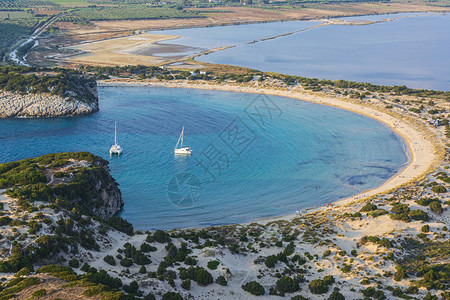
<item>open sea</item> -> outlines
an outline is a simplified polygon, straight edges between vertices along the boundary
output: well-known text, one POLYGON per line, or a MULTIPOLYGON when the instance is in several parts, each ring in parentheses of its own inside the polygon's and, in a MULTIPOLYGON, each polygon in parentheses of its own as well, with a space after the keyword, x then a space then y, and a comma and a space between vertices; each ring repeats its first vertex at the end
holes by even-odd
POLYGON ((112 175, 120 185, 125 202, 122 215, 138 229, 163 229, 237 223, 286 214, 346 197, 380 185, 402 168, 408 160, 403 141, 388 127, 373 119, 340 109, 282 97, 229 92, 149 87, 99 87, 100 111, 94 115, 75 118, 35 119, 0 119, 0 163, 38 156, 53 152, 88 151, 109 160, 112 175), (183 125, 185 127, 184 144, 194 149, 191 156, 175 156, 173 152, 183 125), (118 121, 118 143, 125 149, 121 157, 110 157, 108 151, 114 140, 114 121, 118 121))

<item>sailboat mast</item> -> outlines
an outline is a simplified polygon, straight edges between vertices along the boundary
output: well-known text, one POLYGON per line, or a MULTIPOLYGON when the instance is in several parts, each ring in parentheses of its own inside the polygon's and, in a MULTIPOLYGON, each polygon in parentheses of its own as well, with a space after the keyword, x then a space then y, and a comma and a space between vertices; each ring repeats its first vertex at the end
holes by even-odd
POLYGON ((117 122, 115 122, 115 145, 117 145, 117 129, 116 128, 117 122))
POLYGON ((184 127, 183 125, 181 136, 181 147, 179 148, 183 148, 183 143, 184 131, 184 127))

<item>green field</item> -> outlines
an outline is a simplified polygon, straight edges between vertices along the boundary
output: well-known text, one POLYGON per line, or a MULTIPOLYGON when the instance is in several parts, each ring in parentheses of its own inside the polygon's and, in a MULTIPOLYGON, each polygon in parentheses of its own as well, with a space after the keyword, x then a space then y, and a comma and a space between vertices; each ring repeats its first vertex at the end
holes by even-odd
POLYGON ((66 6, 84 6, 91 5, 93 4, 87 1, 81 0, 49 0, 52 2, 58 5, 66 6))
POLYGON ((32 15, 25 11, 1 11, 0 9, 0 20, 7 19, 12 19, 10 20, 19 19, 29 18, 33 17, 32 15))
POLYGON ((0 10, 10 9, 21 8, 29 8, 39 6, 55 6, 55 3, 51 2, 47 0, 0 0, 0 10))
POLYGON ((96 20, 115 20, 138 19, 157 19, 180 18, 200 18, 204 16, 197 12, 193 11, 188 11, 181 9, 170 7, 154 7, 146 5, 125 5, 127 6, 109 7, 101 7, 81 9, 77 11, 75 15, 87 21, 96 20))

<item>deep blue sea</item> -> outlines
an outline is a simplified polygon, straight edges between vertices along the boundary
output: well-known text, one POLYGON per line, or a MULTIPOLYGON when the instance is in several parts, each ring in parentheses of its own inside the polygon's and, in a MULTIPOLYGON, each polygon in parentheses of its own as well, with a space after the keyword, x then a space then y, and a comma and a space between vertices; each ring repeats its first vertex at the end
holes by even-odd
MULTIPOLYGON (((405 85, 412 88, 420 88, 450 91, 450 63, 448 50, 450 49, 450 14, 404 13, 398 14, 342 18, 346 20, 376 20, 398 18, 392 21, 361 26, 331 25, 313 28, 305 31, 300 31, 318 25, 320 22, 303 21, 283 22, 169 30, 153 32, 182 36, 178 39, 162 42, 168 44, 177 44, 198 47, 197 51, 189 50, 186 55, 200 53, 202 49, 210 49, 218 47, 231 46, 235 47, 198 57, 199 61, 212 63, 238 65, 264 71, 335 80, 340 79, 386 85, 405 85), (295 32, 294 34, 255 43, 250 42, 282 34, 295 32)), ((167 56, 180 54, 166 54, 161 54, 167 56)))
POLYGON ((109 160, 112 174, 120 185, 126 205, 121 215, 138 229, 173 228, 246 222, 260 218, 281 215, 343 198, 380 185, 399 170, 407 161, 402 140, 389 128, 373 119, 336 108, 280 97, 228 92, 148 87, 100 87, 99 91, 100 111, 94 115, 76 118, 36 119, 0 119, 0 163, 38 156, 52 152, 75 151, 88 151, 109 160), (173 151, 183 125, 185 129, 184 144, 194 149, 191 157, 176 157, 173 151), (125 149, 121 157, 110 157, 108 151, 114 140, 114 120, 118 126, 118 142, 125 149))

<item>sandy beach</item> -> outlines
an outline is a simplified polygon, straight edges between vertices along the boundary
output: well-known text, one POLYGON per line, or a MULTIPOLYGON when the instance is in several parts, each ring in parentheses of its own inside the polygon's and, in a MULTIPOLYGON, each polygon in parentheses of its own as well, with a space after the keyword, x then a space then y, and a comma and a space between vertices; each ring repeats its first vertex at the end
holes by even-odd
MULTIPOLYGON (((105 80, 99 82, 99 86, 111 86, 128 85, 199 89, 225 91, 262 94, 281 96, 339 108, 347 110, 373 118, 385 124, 403 138, 409 158, 408 163, 394 176, 380 186, 363 192, 355 196, 343 199, 337 199, 332 205, 344 205, 354 201, 362 200, 373 197, 379 194, 388 193, 394 189, 410 184, 419 179, 423 178, 437 166, 439 165, 442 158, 442 150, 440 150, 440 141, 424 124, 413 118, 408 116, 401 116, 394 112, 384 109, 380 109, 366 103, 362 103, 351 102, 348 98, 338 97, 332 97, 318 93, 307 92, 292 90, 278 90, 274 88, 262 88, 228 84, 192 83, 184 81, 170 82, 148 81, 115 80, 105 80)), ((258 221, 268 221, 280 219, 292 219, 296 214, 294 213, 288 215, 277 217, 273 217, 258 221)), ((314 207, 306 210, 310 212, 323 207, 314 207)))

